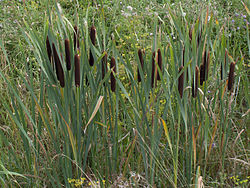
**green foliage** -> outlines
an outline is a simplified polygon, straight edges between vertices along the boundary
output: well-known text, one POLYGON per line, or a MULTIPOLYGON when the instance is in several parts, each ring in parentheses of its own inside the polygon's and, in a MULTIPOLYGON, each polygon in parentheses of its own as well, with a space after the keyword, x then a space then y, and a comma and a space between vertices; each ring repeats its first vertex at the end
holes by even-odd
MULTIPOLYGON (((0 182, 7 185, 32 187, 46 185, 50 187, 91 186, 110 186, 127 185, 131 186, 182 187, 209 185, 214 186, 230 186, 239 184, 238 179, 229 179, 226 174, 232 177, 239 175, 242 183, 247 184, 244 171, 248 169, 247 135, 246 131, 249 104, 247 67, 250 53, 248 26, 241 17, 233 23, 230 19, 224 22, 220 15, 224 12, 213 6, 228 7, 226 14, 232 17, 231 8, 227 1, 209 3, 199 7, 204 2, 192 1, 177 2, 163 1, 111 1, 90 1, 78 2, 60 1, 60 5, 53 1, 15 1, 10 5, 4 2, 4 11, 9 11, 14 15, 25 15, 25 18, 17 21, 18 27, 11 29, 13 25, 9 21, 14 18, 4 19, 4 27, 9 29, 3 33, 0 42, 2 63, 0 73, 0 97, 4 99, 0 107, 1 124, 0 141, 1 152, 0 165, 0 182), (52 48, 53 43, 63 69, 65 86, 61 87, 58 81, 58 71, 53 59, 48 58, 46 46, 47 35, 52 48), (205 82, 198 84, 197 97, 192 97, 192 88, 195 81, 195 68, 205 66, 205 82), (230 62, 236 62, 234 85, 232 91, 227 91, 227 84, 230 62), (80 55, 80 86, 75 85, 75 70, 74 57, 76 53, 80 55), (67 71, 64 42, 67 37, 70 42, 70 51, 71 69, 67 71), (155 71, 152 71, 152 53, 161 50, 163 69, 158 66, 158 53, 155 59, 156 64, 155 71), (96 45, 91 44, 89 31, 93 24, 96 28, 96 45), (106 51, 108 56, 108 64, 104 79, 102 75, 102 61, 106 51), (74 28, 76 24, 79 31, 79 49, 74 48, 74 28), (112 73, 116 78, 116 90, 112 92, 109 79, 112 73), (145 51, 143 55, 144 65, 142 68, 137 51, 140 47, 145 51), (116 70, 109 68, 111 57, 115 58, 116 70), (90 52, 94 59, 94 66, 89 65, 90 52), (183 74, 184 83, 181 88, 179 76, 183 74), (245 25, 247 29, 238 31, 236 27, 245 25), (138 70, 141 76, 141 82, 136 81, 138 70), (156 81, 155 72, 159 74, 160 80, 156 81), (183 87, 183 96, 179 94, 183 87), (43 17, 38 16, 42 11, 43 17)), ((248 18, 243 5, 236 9, 248 18)))

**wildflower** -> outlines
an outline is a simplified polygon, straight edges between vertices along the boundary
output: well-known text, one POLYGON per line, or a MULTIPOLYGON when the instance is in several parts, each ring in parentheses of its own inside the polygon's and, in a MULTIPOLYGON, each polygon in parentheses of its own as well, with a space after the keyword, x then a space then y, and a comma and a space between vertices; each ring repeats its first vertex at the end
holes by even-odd
POLYGON ((115 59, 113 56, 111 59, 110 69, 114 71, 112 72, 111 73, 111 91, 114 92, 115 92, 116 86, 116 80, 114 74, 115 72, 116 74, 116 64, 115 59))
MULTIPOLYGON (((184 72, 181 72, 183 73, 179 76, 178 81, 178 89, 181 99, 183 95, 183 91, 184 79, 184 72)), ((182 65, 179 69, 179 74, 183 69, 184 68, 182 65)))
POLYGON ((56 71, 57 79, 59 80, 61 88, 62 87, 66 86, 65 85, 64 78, 64 74, 62 66, 57 52, 55 46, 53 42, 52 46, 53 50, 53 55, 55 63, 56 71))
POLYGON ((78 54, 76 54, 74 58, 75 60, 75 86, 78 87, 80 86, 80 59, 78 54))
POLYGON ((237 27, 237 30, 241 29, 239 28, 241 27, 237 27))
POLYGON ((240 15, 237 13, 235 13, 235 17, 238 17, 240 15))
MULTIPOLYGON (((90 30, 90 38, 93 45, 94 46, 95 46, 96 40, 96 29, 93 25, 90 30)), ((93 66, 94 64, 94 58, 92 53, 90 49, 90 57, 89 62, 90 66, 93 66)))
POLYGON ((46 44, 47 52, 49 60, 51 61, 52 53, 52 52, 49 40, 48 36, 47 35, 46 44))
POLYGON ((246 15, 241 14, 242 17, 245 18, 246 18, 246 15))
POLYGON ((133 7, 129 6, 127 6, 127 9, 130 11, 134 10, 133 9, 133 7))
POLYGON ((232 20, 232 23, 235 23, 235 20, 232 20))
POLYGON ((65 48, 66 60, 66 64, 67 70, 70 70, 71 68, 70 51, 70 48, 69 39, 65 39, 65 48))
POLYGON ((233 62, 230 64, 230 69, 228 77, 228 89, 230 92, 233 86, 234 78, 234 74, 235 64, 237 63, 233 62))
MULTIPOLYGON (((143 65, 144 65, 142 51, 140 48, 138 51, 138 54, 141 66, 141 67, 143 71, 143 65)), ((141 78, 139 68, 137 70, 138 78, 138 82, 141 82, 141 78)))

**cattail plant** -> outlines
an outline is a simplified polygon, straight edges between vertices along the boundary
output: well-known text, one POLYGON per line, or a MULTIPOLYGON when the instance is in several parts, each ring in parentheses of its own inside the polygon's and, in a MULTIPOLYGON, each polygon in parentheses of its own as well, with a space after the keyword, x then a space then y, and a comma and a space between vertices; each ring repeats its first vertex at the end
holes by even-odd
MULTIPOLYGON (((96 29, 93 25, 90 30, 90 38, 93 45, 94 46, 95 46, 96 40, 96 29)), ((94 64, 94 58, 92 53, 90 49, 90 53, 89 62, 90 66, 93 66, 94 64)))
POLYGON ((74 26, 74 49, 77 49, 75 48, 79 49, 79 35, 77 26, 74 26))
MULTIPOLYGON (((102 59, 102 79, 104 79, 107 69, 107 52, 104 52, 105 54, 103 58, 102 59)), ((105 85, 105 83, 102 84, 105 85)))
POLYGON ((70 46, 69 39, 65 39, 65 47, 66 61, 66 67, 68 71, 71 69, 71 65, 70 52, 70 46))
POLYGON ((151 81, 151 86, 153 89, 154 85, 155 73, 155 52, 153 52, 152 57, 152 68, 151 81))
POLYGON ((197 97, 198 87, 198 78, 199 70, 198 66, 196 66, 195 71, 195 75, 193 80, 192 91, 192 96, 193 98, 197 97))
POLYGON ((111 91, 114 92, 115 92, 116 86, 116 80, 114 74, 115 72, 116 74, 116 64, 115 59, 113 56, 111 59, 110 69, 114 71, 112 72, 111 73, 111 91))
POLYGON ((75 86, 78 87, 80 86, 80 58, 78 54, 75 54, 74 60, 75 64, 75 86))
POLYGON ((64 74, 62 66, 57 52, 55 46, 53 42, 52 46, 53 50, 53 55, 55 63, 56 71, 57 79, 59 80, 61 88, 62 87, 66 86, 65 85, 64 78, 64 74))
POLYGON ((237 63, 233 62, 230 64, 230 69, 228 77, 228 90, 231 91, 233 87, 234 78, 234 74, 235 64, 237 63))
POLYGON ((205 73, 204 64, 201 64, 200 69, 200 85, 203 85, 204 80, 205 82, 205 76, 204 78, 205 73))
MULTIPOLYGON (((138 54, 141 66, 142 70, 143 70, 144 63, 143 58, 142 51, 140 48, 138 51, 138 54)), ((138 82, 141 82, 141 77, 140 73, 139 68, 137 68, 138 82)))
POLYGON ((205 61, 204 68, 205 66, 205 82, 208 78, 209 67, 210 59, 210 51, 208 51, 206 60, 205 61))
POLYGON ((52 52, 49 40, 48 36, 47 35, 46 42, 46 47, 49 60, 51 61, 52 53, 52 52))
MULTIPOLYGON (((161 51, 162 50, 158 49, 157 54, 157 62, 160 70, 162 73, 162 58, 161 51)), ((160 75, 158 70, 157 73, 157 80, 161 80, 160 75)))
MULTIPOLYGON (((178 90, 181 97, 182 99, 183 93, 184 79, 184 72, 181 72, 183 73, 179 76, 178 81, 178 90)), ((179 74, 183 69, 184 68, 182 65, 179 69, 179 74)))

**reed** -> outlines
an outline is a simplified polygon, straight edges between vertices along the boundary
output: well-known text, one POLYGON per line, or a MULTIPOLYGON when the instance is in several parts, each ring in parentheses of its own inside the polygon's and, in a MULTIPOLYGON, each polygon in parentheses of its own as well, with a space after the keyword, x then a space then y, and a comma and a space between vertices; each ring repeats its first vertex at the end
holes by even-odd
POLYGON ((65 39, 65 43, 64 41, 65 47, 66 61, 66 67, 68 71, 71 70, 71 65, 70 50, 70 44, 69 39, 65 39))
POLYGON ((192 85, 192 97, 195 98, 197 97, 198 87, 198 81, 199 69, 197 65, 195 68, 195 74, 192 85))
POLYGON ((78 87, 80 86, 80 58, 78 54, 75 54, 74 58, 75 66, 75 86, 78 87))
POLYGON ((46 44, 47 54, 50 61, 51 63, 52 53, 52 52, 49 40, 48 35, 46 39, 46 44))
POLYGON ((79 49, 80 44, 79 43, 79 33, 78 28, 75 24, 74 29, 74 49, 79 49))
POLYGON ((234 79, 234 71, 236 62, 235 64, 235 62, 231 62, 230 67, 230 69, 228 77, 228 90, 231 91, 233 87, 234 79))
POLYGON ((116 65, 115 58, 113 57, 111 58, 110 69, 112 70, 111 75, 111 91, 114 92, 115 92, 116 88, 116 80, 114 74, 115 72, 116 74, 116 65))
MULTIPOLYGON (((107 52, 104 52, 105 55, 104 56, 102 59, 102 79, 104 79, 105 75, 107 72, 107 52)), ((106 84, 104 83, 103 83, 104 85, 106 84)))
MULTIPOLYGON (((96 40, 96 29, 94 25, 90 28, 90 38, 93 45, 94 46, 95 46, 96 40)), ((89 58, 89 62, 90 66, 93 66, 94 64, 94 59, 91 49, 90 51, 89 58)))
MULTIPOLYGON (((144 63, 142 50, 140 48, 138 51, 139 60, 141 65, 142 71, 143 69, 144 63)), ((139 66, 137 69, 137 74, 138 82, 141 82, 141 77, 139 69, 139 66)))
POLYGON ((154 88, 155 83, 157 80, 155 82, 155 52, 153 52, 152 57, 152 66, 151 81, 151 87, 154 88))
MULTIPOLYGON (((162 50, 158 49, 157 54, 157 61, 159 68, 161 72, 162 73, 163 73, 162 70, 162 56, 161 51, 162 50)), ((160 75, 158 70, 157 73, 157 80, 161 80, 160 75)))
MULTIPOLYGON (((181 99, 183 95, 184 78, 184 72, 182 72, 178 79, 178 89, 181 99)), ((183 69, 184 68, 182 65, 179 69, 179 74, 183 69)))
POLYGON ((56 69, 57 80, 58 79, 60 83, 61 88, 62 87, 64 87, 65 86, 64 75, 63 69, 61 64, 60 59, 59 57, 56 49, 54 43, 52 45, 53 51, 53 55, 56 69))

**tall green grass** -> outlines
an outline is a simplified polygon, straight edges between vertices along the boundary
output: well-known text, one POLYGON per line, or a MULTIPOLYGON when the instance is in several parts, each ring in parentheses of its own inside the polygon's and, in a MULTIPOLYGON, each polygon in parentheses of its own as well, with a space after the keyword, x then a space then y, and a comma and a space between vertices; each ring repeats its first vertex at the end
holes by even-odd
MULTIPOLYGON (((144 63, 142 67, 136 44, 136 38, 132 38, 132 50, 135 57, 131 60, 127 53, 120 52, 116 45, 116 34, 106 26, 104 11, 100 16, 98 22, 88 23, 88 9, 83 22, 76 17, 73 25, 65 16, 59 6, 55 3, 55 11, 48 9, 42 37, 27 24, 22 29, 23 35, 32 50, 41 70, 38 89, 34 78, 32 64, 26 64, 26 75, 19 75, 27 91, 24 96, 16 87, 16 83, 5 77, 4 72, 0 71, 1 79, 8 87, 11 103, 3 102, 12 123, 16 130, 16 138, 20 144, 20 149, 23 153, 22 160, 15 160, 16 173, 8 171, 4 165, 1 166, 4 177, 0 179, 2 182, 30 187, 45 184, 50 187, 70 187, 69 178, 79 179, 84 176, 90 182, 106 179, 106 186, 123 183, 116 178, 120 176, 134 186, 179 187, 200 187, 200 180, 203 179, 204 183, 212 176, 212 168, 223 173, 225 169, 226 152, 232 131, 232 115, 234 111, 240 77, 244 77, 243 82, 244 87, 243 91, 247 93, 248 83, 246 76, 237 74, 244 63, 244 57, 237 61, 236 66, 234 84, 232 90, 227 92, 227 82, 230 63, 236 61, 229 51, 225 52, 227 48, 227 44, 224 32, 224 25, 220 28, 208 8, 200 13, 192 24, 183 16, 177 16, 177 12, 168 8, 168 26, 165 21, 159 23, 159 17, 155 14, 154 21, 154 36, 151 50, 147 50, 142 56, 144 63), (54 45, 60 61, 64 75, 65 86, 59 83, 53 58, 48 57, 46 45, 47 35, 51 49, 54 45), (201 64, 204 68, 203 83, 198 85, 197 97, 192 97, 192 88, 195 81, 202 76, 196 77, 196 66, 201 69, 201 64), (70 49, 71 70, 67 69, 64 43, 65 39, 69 39, 70 49), (80 58, 80 79, 75 85, 75 58, 77 53, 80 58), (102 76, 103 70, 102 61, 107 52, 108 65, 112 60, 115 66, 107 66, 105 76, 102 76), (79 49, 74 44, 74 25, 78 27, 79 35, 79 49), (91 43, 90 28, 93 24, 96 28, 96 44, 91 43), (131 173, 140 174, 146 181, 138 180, 131 173), (158 63, 159 50, 162 57, 162 68, 158 63), (95 61, 93 67, 89 63, 90 53, 95 61), (210 164, 213 155, 217 160, 214 164, 210 164), (110 78, 113 74, 115 82, 110 83, 110 78), (213 34, 213 28, 217 28, 219 32, 213 34), (139 71, 142 82, 137 81, 139 71), (156 65, 152 68, 152 57, 156 65), (183 86, 180 82, 180 75, 183 79, 183 86), (8 176, 16 176, 15 181, 8 176), (215 142, 219 147, 214 147, 215 142), (115 84, 115 88, 110 85, 115 84)), ((13 146, 8 152, 11 157, 4 157, 6 164, 19 157, 13 146)), ((1 46, 9 63, 4 47, 1 41, 1 46)), ((225 179, 221 178, 220 186, 224 185, 225 179)), ((8 146, 8 142, 3 135, 4 143, 8 146)))

